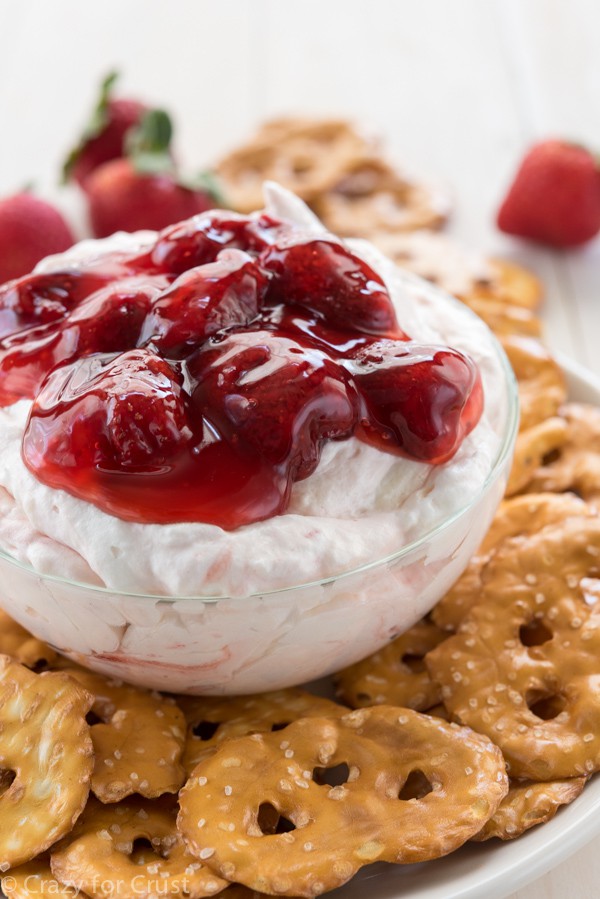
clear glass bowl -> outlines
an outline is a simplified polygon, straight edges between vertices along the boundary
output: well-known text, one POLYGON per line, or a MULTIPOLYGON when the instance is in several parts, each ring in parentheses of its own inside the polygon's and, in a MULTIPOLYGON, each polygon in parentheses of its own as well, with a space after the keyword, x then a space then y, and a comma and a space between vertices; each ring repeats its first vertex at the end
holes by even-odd
MULTIPOLYGON (((124 593, 43 574, 0 551, 0 605, 24 627, 72 659, 95 670, 146 687, 181 693, 236 694, 277 689, 323 677, 376 651, 427 613, 462 573, 488 527, 504 492, 518 428, 518 391, 512 370, 499 343, 493 342, 504 377, 506 414, 501 446, 484 485, 474 499, 413 542, 376 561, 332 577, 246 597, 174 597, 124 593)), ((424 292, 441 291, 408 274, 406 280, 424 292)), ((472 314, 460 303, 461 311, 472 314)))

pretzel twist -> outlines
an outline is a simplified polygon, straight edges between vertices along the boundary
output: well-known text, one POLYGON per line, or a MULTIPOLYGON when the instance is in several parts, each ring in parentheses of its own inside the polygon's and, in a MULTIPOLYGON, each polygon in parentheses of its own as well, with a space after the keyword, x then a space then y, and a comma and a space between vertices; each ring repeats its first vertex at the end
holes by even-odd
POLYGON ((597 600, 596 582, 600 571, 600 520, 596 517, 573 517, 557 527, 548 528, 525 541, 509 540, 484 570, 482 601, 472 608, 457 633, 427 655, 426 662, 432 678, 441 685, 443 701, 453 718, 489 736, 502 750, 512 776, 540 781, 588 775, 600 768, 600 609, 586 601, 586 594, 597 600))
POLYGON ((302 719, 275 733, 255 734, 223 744, 216 753, 199 764, 181 793, 178 826, 191 852, 225 877, 259 891, 283 895, 311 897, 344 884, 361 866, 377 860, 401 863, 422 861, 447 854, 475 833, 494 812, 508 788, 502 755, 485 737, 409 710, 383 706, 352 712, 342 718, 302 719), (347 782, 333 786, 323 783, 323 770, 338 769, 347 765, 347 782), (279 815, 289 821, 293 829, 277 833, 279 815), (261 822, 261 809, 271 811, 270 827, 261 822), (413 778, 418 783, 407 795, 413 778))
POLYGON ((11 776, 5 781, 6 789, 0 794, 0 870, 26 862, 43 852, 71 829, 84 807, 89 791, 92 768, 92 745, 85 717, 92 704, 92 697, 69 677, 61 673, 35 674, 7 656, 0 656, 0 771, 11 776))

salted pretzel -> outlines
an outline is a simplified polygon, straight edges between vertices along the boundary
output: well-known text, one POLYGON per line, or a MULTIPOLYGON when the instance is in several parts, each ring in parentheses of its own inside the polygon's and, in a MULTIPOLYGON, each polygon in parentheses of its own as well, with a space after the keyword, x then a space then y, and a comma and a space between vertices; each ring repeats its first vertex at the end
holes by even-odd
POLYGON ((465 248, 447 236, 430 230, 419 230, 410 232, 392 231, 378 231, 369 235, 369 239, 397 264, 430 281, 468 304, 470 300, 481 305, 486 302, 521 307, 533 311, 539 306, 542 296, 541 284, 537 278, 525 268, 504 260, 490 259, 465 248))
POLYGON ((349 122, 342 120, 281 118, 265 123, 251 140, 222 159, 216 166, 216 172, 222 180, 229 199, 236 210, 247 213, 261 207, 263 202, 262 186, 265 180, 274 180, 295 193, 309 203, 336 184, 351 162, 373 154, 374 144, 349 122))
POLYGON ((472 608, 457 632, 425 657, 431 677, 441 685, 444 704, 453 718, 487 735, 501 748, 513 777, 545 781, 591 774, 600 768, 600 704, 597 696, 600 679, 600 608, 597 603, 600 568, 600 519, 596 517, 572 517, 556 527, 549 527, 525 540, 508 540, 483 571, 482 601, 472 608))
POLYGON ((344 173, 338 184, 313 202, 315 210, 329 230, 339 235, 371 238, 373 234, 389 232, 393 233, 441 227, 448 217, 448 203, 443 196, 425 185, 403 177, 384 161, 367 159, 354 161, 352 173, 344 173), (352 186, 362 179, 368 183, 367 173, 372 173, 379 164, 381 170, 379 184, 374 177, 372 190, 360 192, 352 186))
POLYGON ((492 273, 491 283, 480 280, 475 286, 474 292, 481 298, 499 299, 511 305, 521 306, 534 311, 541 305, 543 290, 541 282, 530 270, 506 259, 491 258, 488 263, 492 273))
POLYGON ((472 839, 479 842, 494 838, 505 841, 515 839, 531 828, 552 819, 560 807, 571 803, 581 794, 588 778, 580 777, 547 782, 512 781, 507 794, 494 814, 479 832, 472 839))
POLYGON ((55 879, 50 868, 49 858, 44 855, 9 871, 11 873, 2 878, 1 883, 3 894, 10 899, 30 899, 30 897, 55 897, 59 896, 65 899, 87 899, 86 895, 74 888, 64 886, 55 879))
POLYGON ((506 490, 506 496, 512 496, 529 488, 535 492, 541 492, 550 488, 534 480, 536 473, 543 465, 546 458, 552 457, 559 452, 566 442, 568 431, 567 425, 563 417, 555 416, 520 432, 517 437, 512 466, 506 490))
POLYGON ((520 305, 508 303, 502 300, 486 298, 474 294, 461 299, 479 316, 498 337, 503 337, 517 335, 539 338, 542 333, 542 323, 539 317, 530 309, 520 305))
POLYGON ((183 764, 188 775, 200 761, 212 754, 222 741, 255 732, 265 732, 281 729, 299 718, 310 717, 339 716, 346 713, 348 709, 329 700, 296 688, 282 690, 259 694, 235 697, 200 697, 182 696, 178 698, 178 703, 185 715, 188 724, 183 764))
POLYGON ((44 642, 36 638, 6 613, 0 609, 0 653, 8 655, 28 668, 37 672, 53 666, 58 657, 56 652, 44 642))
POLYGON ((185 738, 185 720, 182 712, 171 699, 109 679, 85 669, 78 668, 65 670, 94 696, 93 713, 98 720, 90 728, 94 748, 95 760, 91 783, 92 792, 104 803, 116 802, 134 793, 150 798, 177 791, 186 777, 181 762, 185 738))
POLYGON ((518 381, 520 406, 520 430, 523 431, 539 423, 556 415, 566 399, 566 385, 564 375, 557 363, 539 340, 522 336, 514 335, 503 338, 502 344, 518 381))
POLYGON ((54 877, 62 884, 78 887, 94 899, 135 899, 156 895, 199 899, 220 893, 229 884, 188 854, 175 826, 176 805, 174 801, 131 799, 112 805, 103 805, 92 799, 72 833, 51 855, 51 867, 54 877), (140 847, 140 840, 147 844, 140 847), (112 884, 118 885, 116 892, 112 884))
POLYGON ((587 501, 600 507, 600 408, 585 404, 569 403, 562 408, 561 415, 566 425, 565 438, 549 457, 540 461, 527 485, 527 491, 548 490, 558 492, 572 490, 587 501))
POLYGON ((437 604, 430 614, 436 625, 444 631, 456 631, 470 608, 480 600, 482 591, 482 572, 484 568, 507 540, 517 537, 525 538, 541 531, 546 527, 556 525, 573 516, 585 516, 594 514, 593 509, 573 494, 542 493, 512 497, 502 502, 480 547, 457 582, 437 604))
POLYGON ((446 634, 432 623, 424 619, 377 652, 363 660, 339 672, 335 677, 338 696, 354 708, 383 704, 408 707, 420 711, 427 711, 440 702, 440 688, 431 681, 423 660, 424 655, 445 639, 446 634))
POLYGON ((86 716, 92 704, 92 697, 69 677, 61 673, 35 674, 7 656, 0 656, 0 770, 5 773, 4 788, 0 796, 0 872, 28 861, 45 850, 69 831, 82 811, 88 796, 93 762, 91 741, 86 716))
POLYGON ((507 788, 504 762, 498 749, 485 738, 470 731, 406 709, 382 706, 354 711, 340 718, 302 718, 277 733, 255 734, 223 743, 216 753, 199 764, 180 794, 179 828, 191 852, 225 878, 238 881, 255 890, 282 895, 311 897, 344 884, 363 865, 379 860, 400 863, 417 862, 447 854, 479 830, 496 809, 507 788), (327 779, 344 770, 345 775, 332 786, 327 779))

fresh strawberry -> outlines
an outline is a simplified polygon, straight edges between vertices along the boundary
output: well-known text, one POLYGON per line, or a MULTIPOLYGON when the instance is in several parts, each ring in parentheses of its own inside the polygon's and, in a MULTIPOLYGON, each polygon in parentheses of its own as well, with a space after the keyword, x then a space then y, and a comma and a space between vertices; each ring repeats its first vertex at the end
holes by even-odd
POLYGON ((365 263, 340 244, 329 239, 314 239, 303 243, 289 243, 283 241, 265 250, 259 258, 262 266, 273 274, 266 300, 267 304, 298 305, 319 313, 330 325, 347 330, 355 330, 374 335, 401 336, 390 296, 381 278, 365 263))
POLYGON ((138 128, 128 134, 128 157, 112 160, 100 166, 86 179, 85 188, 89 205, 89 213, 92 229, 96 237, 107 236, 118 230, 133 231, 144 229, 158 230, 212 208, 215 203, 215 196, 210 186, 197 189, 182 184, 175 170, 170 150, 172 130, 170 119, 164 111, 156 110, 146 114, 138 128))
POLYGON ((497 224, 502 231, 558 247, 578 246, 593 238, 600 230, 600 167, 597 159, 586 149, 578 145, 558 140, 546 140, 532 147, 523 160, 512 185, 498 213, 497 224))
POLYGON ((99 99, 90 119, 77 145, 68 156, 63 167, 63 176, 65 181, 74 180, 83 186, 90 174, 99 166, 106 162, 124 156, 126 136, 131 129, 139 124, 147 109, 144 104, 136 100, 112 97, 112 90, 118 75, 113 72, 106 77, 101 86, 99 99))
POLYGON ((0 200, 0 283, 22 276, 30 272, 39 261, 48 255, 64 251, 74 244, 74 237, 64 218, 55 207, 27 192, 23 192, 0 200))

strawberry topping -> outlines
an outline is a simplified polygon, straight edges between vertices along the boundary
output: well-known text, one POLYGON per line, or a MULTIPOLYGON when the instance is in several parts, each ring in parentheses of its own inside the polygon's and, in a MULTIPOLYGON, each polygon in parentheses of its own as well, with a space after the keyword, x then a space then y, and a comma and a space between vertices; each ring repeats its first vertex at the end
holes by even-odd
POLYGON ((25 396, 35 399, 23 442, 23 458, 38 480, 94 503, 111 514, 139 522, 202 521, 230 529, 285 512, 294 481, 310 476, 318 464, 325 441, 357 437, 385 451, 436 464, 449 460, 480 418, 483 400, 480 376, 472 359, 450 348, 418 345, 400 329, 387 288, 375 271, 333 238, 306 239, 287 224, 268 218, 210 212, 165 229, 145 254, 109 255, 77 271, 40 276, 0 294, 0 321, 13 331, 0 340, 0 402, 6 404, 25 396))

